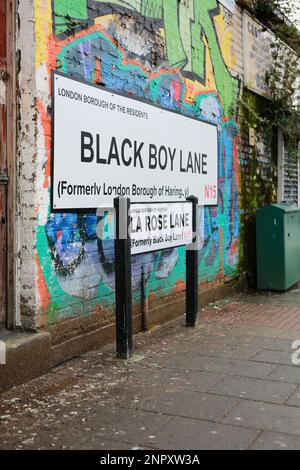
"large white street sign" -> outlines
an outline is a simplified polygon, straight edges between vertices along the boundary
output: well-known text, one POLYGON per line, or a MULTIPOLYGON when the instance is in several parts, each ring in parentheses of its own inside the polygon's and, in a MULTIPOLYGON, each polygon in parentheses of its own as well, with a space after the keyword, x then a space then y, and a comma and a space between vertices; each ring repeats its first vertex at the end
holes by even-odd
POLYGON ((132 202, 183 201, 190 195, 197 196, 201 205, 217 205, 218 163, 218 147, 217 126, 191 118, 91 85, 54 73, 53 78, 53 127, 52 144, 53 148, 52 189, 52 210, 82 210, 113 206, 113 197, 122 196, 130 197, 132 202))
POLYGON ((161 203, 139 204, 133 204, 130 206, 131 228, 131 254, 138 254, 168 248, 191 244, 193 241, 193 207, 192 203, 187 202, 185 203, 161 203))

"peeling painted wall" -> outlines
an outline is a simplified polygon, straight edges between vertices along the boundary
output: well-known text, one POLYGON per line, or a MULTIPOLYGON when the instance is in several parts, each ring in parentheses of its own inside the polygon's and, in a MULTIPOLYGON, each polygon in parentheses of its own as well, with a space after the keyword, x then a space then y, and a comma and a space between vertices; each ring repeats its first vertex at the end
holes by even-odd
MULTIPOLYGON (((126 0, 103 1, 87 0, 32 0, 34 37, 23 37, 20 80, 21 112, 28 113, 20 128, 20 154, 19 163, 25 189, 20 200, 22 224, 26 225, 28 240, 20 239, 22 264, 20 268, 23 302, 22 318, 31 313, 29 306, 37 305, 31 317, 37 326, 51 325, 62 319, 95 313, 102 315, 114 304, 114 270, 113 241, 106 239, 101 241, 96 238, 96 214, 50 214, 51 125, 51 69, 58 69, 71 76, 108 87, 218 125, 219 151, 218 159, 219 181, 218 207, 205 207, 200 209, 201 248, 199 252, 199 281, 206 285, 218 283, 237 274, 240 233, 239 200, 239 128, 236 121, 240 90, 241 16, 238 7, 234 16, 215 0, 126 0), (23 54, 34 55, 35 68, 22 76, 27 64, 23 54), (28 92, 23 84, 26 75, 28 92)), ((142 268, 147 277, 147 295, 151 301, 185 290, 185 252, 182 248, 167 250, 133 257, 133 287, 135 301, 139 302, 142 268)), ((109 231, 112 222, 107 220, 103 227, 109 231)), ((20 11, 26 18, 31 12, 20 11)))
POLYGON ((17 261, 16 312, 16 326, 21 326, 25 329, 35 329, 39 321, 39 310, 37 304, 37 289, 34 281, 37 275, 36 254, 36 232, 37 224, 36 220, 39 192, 37 181, 40 156, 36 140, 38 133, 37 123, 38 119, 38 111, 36 105, 36 70, 34 66, 35 62, 34 5, 34 0, 30 0, 26 2, 19 2, 17 11, 16 54, 17 84, 17 153, 16 157, 17 169, 17 199, 16 203, 17 211, 16 217, 17 221, 17 261))

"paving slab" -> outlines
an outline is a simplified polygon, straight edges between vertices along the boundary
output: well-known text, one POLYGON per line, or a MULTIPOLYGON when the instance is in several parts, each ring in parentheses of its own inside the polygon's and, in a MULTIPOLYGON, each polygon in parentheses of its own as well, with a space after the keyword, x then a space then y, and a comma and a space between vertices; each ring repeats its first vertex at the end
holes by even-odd
POLYGON ((275 369, 276 365, 272 364, 267 364, 239 359, 234 358, 216 357, 196 355, 197 353, 182 354, 176 353, 171 353, 162 357, 156 357, 155 360, 149 362, 149 365, 159 368, 173 369, 187 371, 203 371, 233 375, 238 375, 257 378, 267 378, 270 373, 275 369))
MULTIPOLYGON (((226 346, 235 348, 240 346, 250 348, 252 348, 258 352, 268 349, 274 351, 281 351, 285 352, 291 350, 291 345, 292 341, 290 339, 278 338, 273 338, 262 336, 255 335, 245 336, 234 336, 230 335, 222 335, 222 337, 211 336, 213 337, 206 340, 208 341, 202 340, 204 344, 211 345, 218 344, 226 346)), ((200 342, 198 338, 197 343, 195 339, 189 349, 194 349, 196 344, 200 342)))
POLYGON ((257 450, 300 450, 300 437, 292 435, 279 433, 267 432, 262 432, 257 438, 254 442, 250 449, 257 450))
MULTIPOLYGON (((223 373, 229 375, 234 375, 246 377, 259 378, 267 378, 276 366, 272 364, 267 364, 257 363, 249 361, 236 359, 222 358, 213 358, 209 357, 206 361, 204 367, 205 370, 217 373, 223 373)), ((194 367, 200 367, 199 365, 195 364, 194 367)))
POLYGON ((300 409, 295 407, 280 405, 270 404, 262 402, 256 402, 248 400, 243 400, 224 418, 223 422, 229 424, 264 430, 282 433, 293 434, 300 436, 300 409))
POLYGON ((290 396, 286 403, 288 405, 300 407, 300 387, 297 387, 297 388, 294 393, 290 396))
POLYGON ((297 388, 295 384, 285 383, 251 378, 239 377, 225 377, 222 381, 210 389, 212 393, 219 394, 246 399, 269 402, 276 403, 285 403, 297 388))
MULTIPOLYGON (((201 356, 224 357, 244 359, 247 359, 262 351, 263 347, 260 342, 253 343, 242 338, 237 338, 226 335, 222 337, 206 339, 202 339, 198 338, 183 345, 180 345, 180 351, 183 355, 192 353, 201 356)), ((166 348, 166 354, 171 353, 178 353, 178 346, 172 348, 166 348)))
POLYGON ((160 449, 179 450, 185 449, 190 450, 196 449, 201 450, 214 450, 225 449, 243 450, 249 448, 259 433, 257 430, 242 429, 237 427, 197 420, 176 417, 157 434, 157 437, 153 444, 160 449))
POLYGON ((290 348, 289 350, 285 351, 264 350, 258 353, 251 357, 251 360, 254 361, 265 363, 278 364, 287 365, 291 365, 292 361, 291 357, 292 351, 290 348))
POLYGON ((271 380, 279 380, 284 382, 288 382, 298 384, 300 384, 300 367, 298 366, 290 365, 292 366, 283 365, 279 365, 270 373, 269 378, 271 380))
POLYGON ((283 331, 282 331, 279 336, 278 338, 283 339, 290 339, 291 341, 294 340, 300 340, 300 331, 298 328, 297 330, 291 329, 287 329, 283 331))
POLYGON ((249 345, 254 345, 252 346, 259 345, 263 350, 265 349, 275 351, 281 351, 286 352, 291 350, 291 340, 289 339, 275 338, 269 338, 258 336, 251 336, 253 337, 249 337, 247 341, 249 345))
POLYGON ((192 352, 200 356, 215 357, 220 357, 238 359, 249 359, 253 357, 263 350, 261 346, 250 346, 242 344, 238 345, 229 344, 224 342, 220 344, 213 344, 201 345, 200 347, 195 346, 192 352))
POLYGON ((279 328, 275 327, 270 327, 259 325, 258 326, 249 324, 244 324, 240 326, 236 325, 233 325, 230 330, 230 334, 234 335, 235 336, 259 336, 267 338, 278 338, 283 332, 283 330, 279 328))
POLYGON ((73 447, 72 445, 68 447, 66 446, 63 447, 64 450, 96 450, 100 451, 107 450, 155 450, 155 448, 148 447, 137 444, 132 444, 132 443, 110 440, 104 439, 101 437, 96 436, 92 436, 91 438, 83 442, 78 446, 75 441, 73 447))
POLYGON ((128 442, 134 445, 138 445, 147 443, 149 447, 159 431, 162 427, 170 422, 171 417, 157 412, 153 413, 136 409, 136 410, 117 407, 113 408, 109 408, 106 406, 98 406, 88 417, 84 423, 76 426, 77 433, 83 434, 86 428, 90 429, 90 434, 95 440, 96 436, 99 442, 104 439, 128 442))
POLYGON ((210 420, 217 421, 221 420, 236 403, 238 401, 234 398, 226 397, 197 392, 183 391, 184 390, 169 392, 162 391, 152 400, 138 403, 137 407, 144 410, 163 413, 169 415, 176 415, 186 417, 207 419, 210 420))
POLYGON ((224 374, 217 374, 212 372, 194 371, 180 371, 164 369, 157 369, 151 374, 141 374, 139 370, 132 374, 130 378, 131 384, 142 384, 149 387, 163 387, 167 390, 178 390, 183 389, 193 391, 201 391, 205 392, 218 383, 224 378, 224 374))

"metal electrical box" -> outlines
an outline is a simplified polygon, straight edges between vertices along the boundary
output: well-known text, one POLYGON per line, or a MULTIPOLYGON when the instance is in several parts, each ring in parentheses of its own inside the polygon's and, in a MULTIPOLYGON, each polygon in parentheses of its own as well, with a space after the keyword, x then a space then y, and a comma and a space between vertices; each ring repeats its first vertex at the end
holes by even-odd
POLYGON ((300 281, 300 208, 294 207, 284 204, 272 204, 258 209, 256 215, 256 248, 257 270, 257 288, 265 290, 277 290, 284 291, 300 281))

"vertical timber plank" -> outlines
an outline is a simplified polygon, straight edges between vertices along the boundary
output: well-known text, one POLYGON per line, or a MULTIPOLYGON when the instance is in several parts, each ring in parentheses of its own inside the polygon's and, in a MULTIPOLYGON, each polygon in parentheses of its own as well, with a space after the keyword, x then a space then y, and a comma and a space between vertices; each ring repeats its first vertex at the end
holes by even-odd
POLYGON ((16 19, 15 0, 6 0, 6 15, 7 19, 6 23, 7 27, 6 33, 7 43, 7 70, 8 74, 7 87, 7 167, 10 180, 7 190, 7 224, 9 228, 8 232, 7 247, 7 315, 6 326, 10 329, 14 327, 16 323, 16 228, 16 135, 17 116, 16 97, 16 91, 17 87, 16 80, 16 19))
MULTIPOLYGON (((7 171, 6 148, 7 142, 6 137, 7 133, 6 110, 6 37, 6 4, 2 0, 0 3, 0 177, 4 177, 7 176, 7 171)), ((6 200, 6 195, 7 189, 6 185, 0 182, 0 328, 5 326, 7 305, 7 223, 6 200)))

